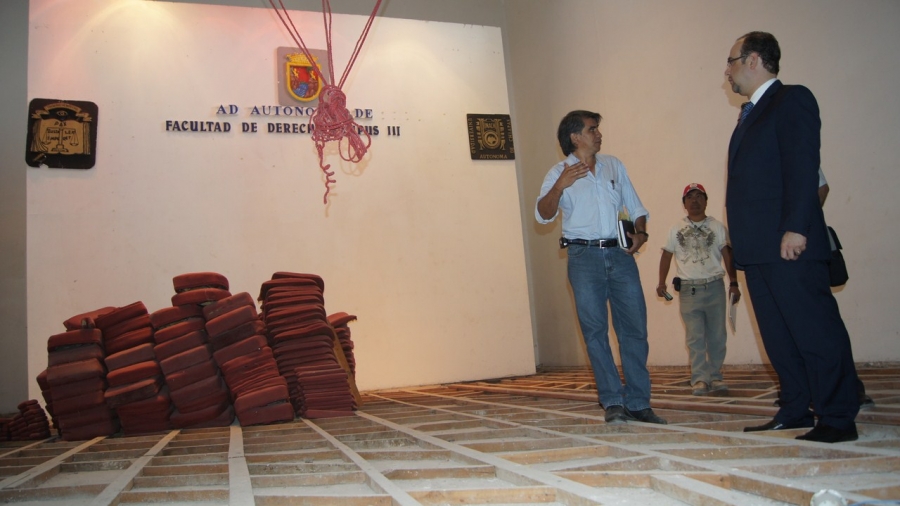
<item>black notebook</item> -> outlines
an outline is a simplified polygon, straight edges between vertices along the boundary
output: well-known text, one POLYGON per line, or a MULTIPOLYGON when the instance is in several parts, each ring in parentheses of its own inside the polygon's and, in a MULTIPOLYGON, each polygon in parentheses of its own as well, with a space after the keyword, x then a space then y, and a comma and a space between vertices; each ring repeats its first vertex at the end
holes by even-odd
POLYGON ((618 220, 618 244, 623 249, 630 249, 633 245, 633 241, 631 237, 627 235, 629 233, 634 234, 635 230, 633 222, 628 220, 618 220))

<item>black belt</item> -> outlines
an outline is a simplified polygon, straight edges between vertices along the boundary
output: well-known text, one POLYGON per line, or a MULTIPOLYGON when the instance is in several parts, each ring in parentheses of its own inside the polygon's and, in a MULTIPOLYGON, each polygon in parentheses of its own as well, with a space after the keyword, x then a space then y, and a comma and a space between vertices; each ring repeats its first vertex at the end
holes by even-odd
POLYGON ((596 240, 574 239, 568 239, 562 236, 559 241, 560 248, 566 248, 570 245, 577 245, 591 247, 609 248, 618 246, 618 243, 617 239, 600 239, 596 240))

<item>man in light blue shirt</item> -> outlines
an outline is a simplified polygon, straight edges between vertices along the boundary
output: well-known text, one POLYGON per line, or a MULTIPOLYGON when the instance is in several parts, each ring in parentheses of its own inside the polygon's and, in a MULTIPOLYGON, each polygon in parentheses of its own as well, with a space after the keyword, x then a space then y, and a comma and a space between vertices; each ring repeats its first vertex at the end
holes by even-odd
POLYGON ((566 159, 553 167, 544 179, 535 209, 536 220, 543 224, 551 223, 562 212, 562 233, 561 246, 568 249, 568 278, 573 290, 578 317, 596 382, 599 401, 606 411, 605 419, 609 423, 623 423, 630 420, 666 424, 650 407, 650 381, 646 363, 649 350, 647 335, 646 306, 636 263, 633 256, 647 240, 646 223, 648 215, 632 185, 623 164, 613 156, 599 154, 603 136, 598 129, 600 114, 588 111, 572 111, 563 118, 558 129, 558 140, 566 159), (618 340, 625 385, 621 381, 609 344, 607 303, 611 309, 614 329, 618 340), (619 213, 627 214, 634 223, 635 233, 628 233, 634 244, 626 249, 617 243, 619 213))

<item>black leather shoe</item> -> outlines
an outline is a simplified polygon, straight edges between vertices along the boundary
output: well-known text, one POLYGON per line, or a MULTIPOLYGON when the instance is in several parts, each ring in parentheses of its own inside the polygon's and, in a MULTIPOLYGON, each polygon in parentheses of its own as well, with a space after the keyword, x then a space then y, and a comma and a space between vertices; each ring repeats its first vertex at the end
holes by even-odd
POLYGON ((605 407, 605 420, 607 424, 622 424, 634 419, 622 405, 613 405, 605 407))
POLYGON ((807 421, 796 423, 782 423, 774 419, 762 425, 746 427, 742 430, 745 432, 751 432, 775 430, 783 430, 799 428, 808 428, 813 427, 813 421, 807 421))
POLYGON ((819 423, 810 431, 803 435, 795 437, 799 440, 803 440, 827 443, 836 443, 841 442, 854 441, 858 439, 858 434, 855 425, 849 429, 840 429, 821 423, 819 423))
POLYGON ((635 420, 647 423, 662 424, 667 424, 667 421, 655 414, 651 408, 646 408, 642 410, 632 411, 625 407, 625 412, 635 420))

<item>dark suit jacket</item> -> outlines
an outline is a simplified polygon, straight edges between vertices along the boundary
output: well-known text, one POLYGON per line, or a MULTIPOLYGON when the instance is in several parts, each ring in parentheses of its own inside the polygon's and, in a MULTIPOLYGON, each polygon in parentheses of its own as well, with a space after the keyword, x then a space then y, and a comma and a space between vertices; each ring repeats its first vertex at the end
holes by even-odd
POLYGON ((805 87, 797 85, 787 86, 776 80, 767 90, 744 121, 733 133, 729 147, 728 172, 726 196, 727 216, 735 263, 739 266, 786 261, 780 258, 780 243, 785 231, 797 232, 807 237, 807 247, 800 260, 828 260, 831 256, 824 219, 817 195, 820 160, 820 122, 818 105, 812 93, 805 87))

